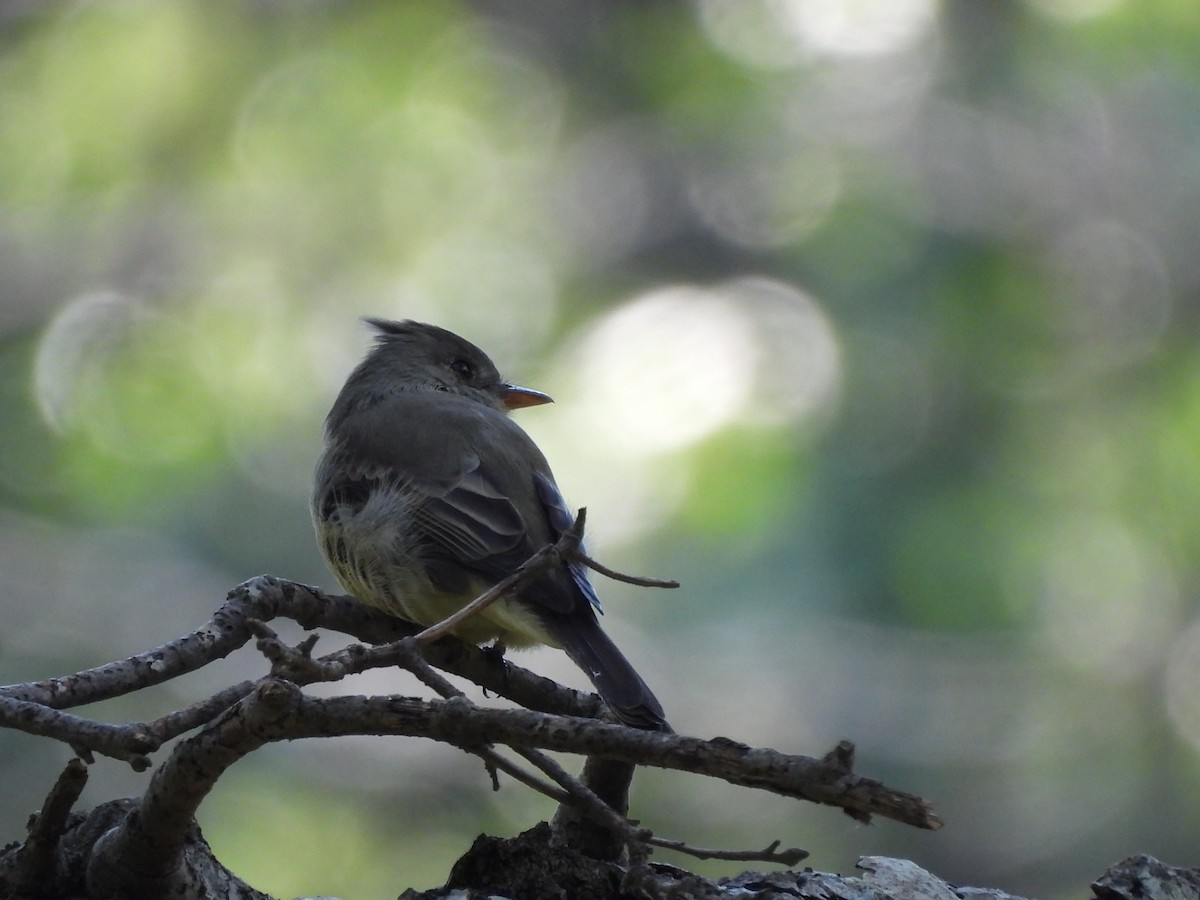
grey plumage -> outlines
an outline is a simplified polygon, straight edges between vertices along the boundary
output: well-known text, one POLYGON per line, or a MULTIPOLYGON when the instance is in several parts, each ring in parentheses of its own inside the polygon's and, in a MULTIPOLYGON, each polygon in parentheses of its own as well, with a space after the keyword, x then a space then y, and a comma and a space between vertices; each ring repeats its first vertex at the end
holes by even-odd
MULTIPOLYGON (((449 331, 421 323, 368 320, 378 331, 376 344, 348 379, 326 419, 326 445, 318 466, 311 507, 322 551, 341 584, 359 600, 422 625, 435 624, 505 576, 571 525, 572 517, 538 446, 508 415, 508 410, 550 401, 546 395, 504 383, 491 360, 480 349, 449 331)), ((586 673, 615 714, 625 723, 650 730, 668 728, 659 701, 600 627, 596 615, 600 603, 583 567, 570 563, 542 576, 514 599, 497 603, 463 623, 458 636, 475 643, 496 639, 513 648, 543 643, 562 648, 586 673)))

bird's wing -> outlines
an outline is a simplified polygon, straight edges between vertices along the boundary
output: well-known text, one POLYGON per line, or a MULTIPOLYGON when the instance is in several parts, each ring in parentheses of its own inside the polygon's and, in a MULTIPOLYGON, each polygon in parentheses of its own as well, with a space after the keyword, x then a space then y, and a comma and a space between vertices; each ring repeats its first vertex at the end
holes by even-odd
MULTIPOLYGON (((475 572, 494 582, 508 576, 544 545, 532 536, 546 533, 547 529, 525 519, 516 505, 499 487, 475 457, 463 475, 451 484, 426 490, 424 502, 418 504, 415 521, 427 542, 423 556, 432 581, 446 590, 449 582, 461 577, 464 569, 475 572)), ((544 608, 562 613, 568 612, 576 606, 577 574, 559 569, 539 578, 522 592, 522 596, 544 608)), ((584 595, 589 601, 594 595, 584 573, 579 572, 587 589, 584 595)))
POLYGON ((471 457, 460 477, 447 484, 414 484, 414 493, 420 494, 422 501, 416 507, 416 520, 427 538, 439 544, 461 562, 477 564, 492 558, 506 557, 521 546, 525 539, 526 528, 522 518, 512 501, 492 483, 482 471, 478 457, 471 457))
MULTIPOLYGON (((542 506, 546 513, 555 541, 574 524, 574 519, 561 493, 552 478, 540 472, 534 472, 535 487, 542 506)), ((588 579, 586 568, 577 562, 568 562, 568 570, 575 585, 597 612, 603 613, 601 602, 598 595, 588 579)))

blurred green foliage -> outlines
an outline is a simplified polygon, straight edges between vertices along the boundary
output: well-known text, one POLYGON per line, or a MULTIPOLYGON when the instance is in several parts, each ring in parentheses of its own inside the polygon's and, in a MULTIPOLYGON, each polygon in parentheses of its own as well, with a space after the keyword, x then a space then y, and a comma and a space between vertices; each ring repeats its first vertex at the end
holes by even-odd
MULTIPOLYGON (((263 571, 329 585, 312 543, 305 502, 324 409, 367 342, 358 315, 434 320, 479 342, 513 377, 553 393, 557 406, 521 414, 575 502, 589 505, 592 547, 613 565, 681 579, 683 590, 663 596, 602 584, 610 627, 663 699, 677 730, 820 754, 842 737, 859 744, 861 770, 931 797, 949 824, 936 836, 853 826, 834 813, 645 772, 633 812, 660 833, 704 844, 759 847, 775 838, 811 847, 815 868, 849 870, 857 854, 907 854, 948 879, 1045 897, 1075 895, 1111 862, 1138 851, 1193 865, 1200 727, 1200 365, 1196 351, 1200 286, 1200 6, 1123 0, 764 0, 643 3, 127 2, 18 5, 0 13, 0 611, 0 678, 21 681, 142 651, 202 622, 232 584, 263 571)), ((204 810, 205 833, 241 874, 266 891, 378 898, 436 881, 479 830, 519 831, 550 810, 509 783, 493 796, 479 767, 439 749, 382 742, 269 748, 239 767, 204 810)), ((67 754, 20 736, 0 736, 6 788, 0 834, 16 838, 67 754)), ((118 714, 148 718, 264 668, 250 651, 161 695, 130 700, 118 714)), ((141 791, 145 780, 101 761, 90 802, 141 791)), ((567 680, 577 676, 552 652, 523 660, 567 680)), ((387 672, 345 689, 412 690, 387 672)))

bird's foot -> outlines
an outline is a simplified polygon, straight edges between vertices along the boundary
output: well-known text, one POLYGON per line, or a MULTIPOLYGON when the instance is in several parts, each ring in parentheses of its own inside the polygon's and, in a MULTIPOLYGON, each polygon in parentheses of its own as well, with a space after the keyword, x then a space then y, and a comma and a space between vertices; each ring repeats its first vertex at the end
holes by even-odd
POLYGON ((491 660, 498 665, 504 663, 507 646, 501 639, 497 639, 492 643, 482 648, 482 652, 491 660))

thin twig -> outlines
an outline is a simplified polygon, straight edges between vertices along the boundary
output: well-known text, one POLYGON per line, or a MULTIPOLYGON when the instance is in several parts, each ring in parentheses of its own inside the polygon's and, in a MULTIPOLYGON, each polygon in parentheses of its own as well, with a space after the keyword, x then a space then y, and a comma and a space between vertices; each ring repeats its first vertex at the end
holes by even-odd
POLYGON ((571 802, 571 796, 554 785, 537 778, 503 756, 490 745, 479 747, 461 747, 465 751, 478 756, 487 764, 506 773, 519 782, 552 799, 559 803, 571 802))
MULTIPOLYGON (((497 752, 491 743, 461 748, 477 756, 485 763, 492 777, 494 789, 499 789, 496 771, 503 771, 519 782, 560 803, 570 801, 569 795, 551 784, 537 778, 497 752)), ((425 684, 446 699, 457 698, 463 703, 470 703, 465 694, 434 669, 421 654, 421 646, 414 636, 395 642, 394 646, 401 656, 399 662, 425 684)))
POLYGON ((612 580, 637 586, 657 588, 672 589, 680 587, 680 582, 672 579, 662 579, 640 576, 635 576, 622 573, 603 565, 580 550, 573 554, 573 558, 587 567, 612 580))
POLYGON ((733 861, 760 861, 781 864, 792 867, 810 856, 809 852, 799 848, 795 848, 779 851, 780 841, 776 840, 762 850, 754 851, 728 851, 693 847, 683 842, 652 836, 645 839, 652 845, 672 850, 701 859, 717 859, 733 861))
POLYGON ((403 639, 397 643, 397 649, 400 654, 400 664, 415 675, 420 681, 446 699, 457 697, 466 699, 464 692, 457 688, 427 662, 421 654, 421 646, 419 636, 403 639))
POLYGON ((246 680, 222 690, 210 697, 163 716, 146 724, 145 731, 152 736, 161 744, 201 726, 209 722, 222 712, 240 700, 252 691, 257 682, 246 680))
POLYGON ((584 810, 593 820, 598 821, 619 837, 630 850, 632 856, 644 856, 644 850, 641 846, 653 835, 648 829, 640 828, 605 803, 600 797, 551 758, 537 750, 529 747, 511 746, 513 750, 532 763, 560 784, 569 795, 568 802, 584 810))

